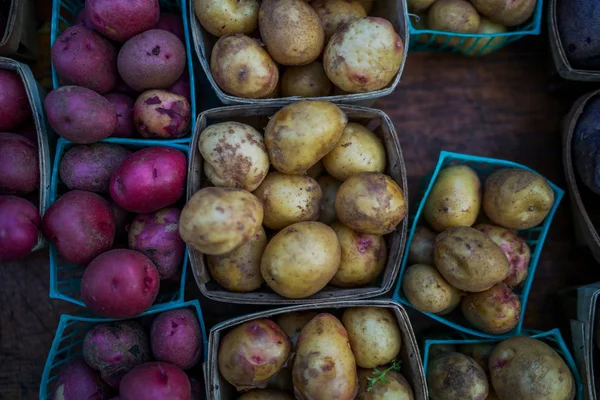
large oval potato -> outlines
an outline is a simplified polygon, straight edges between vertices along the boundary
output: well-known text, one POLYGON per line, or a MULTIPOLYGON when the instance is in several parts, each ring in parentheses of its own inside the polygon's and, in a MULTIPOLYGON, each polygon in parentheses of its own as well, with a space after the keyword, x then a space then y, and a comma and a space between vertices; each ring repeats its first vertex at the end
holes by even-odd
POLYGON ((319 219, 319 221, 328 224, 333 223, 337 218, 334 205, 337 192, 342 183, 340 182, 330 176, 326 175, 318 178, 318 182, 321 188, 323 194, 321 204, 319 219))
POLYGON ((326 225, 318 222, 300 222, 286 227, 275 235, 267 245, 261 261, 261 272, 267 284, 279 295, 289 298, 306 298, 316 293, 326 286, 337 271, 340 264, 341 250, 335 231, 326 225))
POLYGON ((278 111, 269 121, 265 129, 265 141, 270 160, 274 167, 280 172, 287 174, 293 174, 302 175, 335 147, 341 136, 348 121, 347 117, 339 107, 332 103, 320 101, 300 101, 289 105, 278 111))
POLYGON ((293 400, 292 396, 284 392, 278 390, 262 389, 256 389, 242 394, 237 400, 293 400))
POLYGON ((417 226, 414 232, 408 255, 408 262, 411 264, 423 264, 433 266, 435 265, 433 256, 433 252, 436 235, 435 233, 423 226, 417 226))
POLYGON ((221 89, 232 95, 245 98, 262 98, 271 96, 276 90, 279 79, 279 71, 277 66, 273 61, 268 53, 251 38, 240 34, 222 36, 214 46, 211 55, 211 71, 215 81, 221 89))
POLYGON ((377 377, 379 375, 370 369, 363 369, 361 367, 358 371, 359 385, 359 392, 356 400, 414 400, 413 390, 407 380, 399 372, 389 371, 385 374, 385 382, 378 381, 369 389, 368 379, 377 377))
POLYGON ((493 334, 502 334, 511 331, 518 323, 520 319, 521 307, 520 299, 504 283, 498 283, 491 288, 483 292, 467 294, 461 304, 461 309, 463 314, 468 321, 477 328, 485 332, 493 334))
POLYGON ((248 241, 261 228, 263 217, 263 209, 258 198, 243 189, 207 187, 195 193, 189 200, 182 211, 179 222, 179 232, 182 239, 193 248, 205 254, 218 255, 229 253, 248 241))
POLYGON ((406 215, 407 207, 403 191, 389 176, 379 173, 361 173, 348 178, 340 187, 335 198, 335 208, 338 219, 345 225, 358 232, 379 235, 383 235, 393 232, 406 215))
POLYGON ((286 175, 275 171, 269 173, 259 187, 254 191, 254 195, 261 201, 264 211, 264 215, 263 224, 267 227, 274 230, 280 230, 294 223, 304 221, 314 221, 318 219, 319 215, 322 196, 322 191, 318 183, 313 179, 307 176, 299 175, 286 175))
POLYGON ((212 125, 203 130, 198 141, 198 147, 204 161, 204 172, 213 185, 223 187, 232 187, 253 191, 259 186, 269 171, 270 163, 266 149, 263 136, 251 126, 237 122, 224 122, 212 125))
POLYGON ((348 333, 348 336, 356 363, 359 367, 366 368, 373 368, 390 362, 397 357, 400 351, 402 343, 402 338, 398 323, 393 313, 386 309, 381 307, 355 307, 346 309, 342 317, 342 322, 348 333))
POLYGON ((501 400, 571 400, 575 398, 576 390, 576 383, 570 370, 560 355, 541 340, 520 336, 507 339, 498 344, 492 353, 489 362, 491 381, 496 393, 501 400))
POLYGON ((431 360, 428 367, 427 376, 427 382, 431 400, 446 400, 450 399, 471 400, 485 400, 489 392, 489 386, 487 377, 484 371, 474 360, 467 356, 460 353, 451 352, 441 354, 440 356, 431 360))
POLYGON ((295 96, 304 97, 321 97, 329 95, 333 86, 326 74, 323 65, 321 61, 315 61, 311 63, 303 66, 291 66, 285 69, 281 81, 282 97, 291 97, 295 96))
POLYGON ((194 6, 195 14, 203 27, 209 32, 216 36, 222 36, 228 34, 247 34, 251 33, 256 29, 258 21, 258 15, 260 4, 258 0, 194 0, 194 6))
POLYGON ((447 281, 456 288, 470 292, 481 292, 506 279, 509 272, 509 264, 504 252, 490 239, 483 233, 471 227, 455 227, 447 230, 437 236, 434 251, 434 259, 437 268, 447 281))
POLYGON ((300 0, 263 0, 259 12, 259 27, 262 39, 274 60, 283 65, 303 65, 308 64, 317 59, 321 53, 324 45, 324 33, 318 15, 310 5, 300 0))
POLYGON ((440 232, 456 226, 472 226, 475 222, 479 213, 481 202, 481 184, 477 175, 474 170, 467 166, 460 165, 443 168, 440 172, 428 196, 423 209, 423 215, 427 221, 435 231, 440 232))
POLYGON ((375 91, 386 87, 393 79, 400 69, 404 54, 404 45, 401 39, 390 22, 382 18, 372 17, 367 17, 354 20, 344 25, 333 35, 326 48, 324 56, 324 66, 328 77, 335 85, 345 91, 352 93, 375 91))
POLYGON ((430 313, 443 314, 451 312, 458 303, 454 300, 458 297, 460 302, 460 293, 443 278, 436 268, 422 264, 415 264, 406 269, 403 279, 402 285, 402 289, 407 299, 413 307, 421 311, 430 313))
POLYGON ((536 226, 544 220, 554 205, 554 193, 546 179, 536 173, 525 170, 513 168, 498 170, 488 177, 485 183, 483 205, 486 215, 497 224, 506 228, 523 230, 536 226))
POLYGON ((333 34, 343 25, 356 18, 367 17, 367 12, 358 0, 314 0, 311 4, 319 16, 324 31, 325 39, 325 43, 328 43, 333 34))
POLYGON ((318 315, 305 325, 299 336, 293 367, 293 380, 296 399, 354 399, 358 391, 357 368, 346 330, 340 321, 333 315, 324 313, 318 315))
POLYGON ((307 311, 305 312, 299 311, 297 312, 292 312, 281 314, 276 317, 276 322, 288 336, 290 339, 292 344, 292 348, 295 349, 297 343, 298 337, 302 329, 308 322, 314 318, 318 314, 315 312, 307 311))

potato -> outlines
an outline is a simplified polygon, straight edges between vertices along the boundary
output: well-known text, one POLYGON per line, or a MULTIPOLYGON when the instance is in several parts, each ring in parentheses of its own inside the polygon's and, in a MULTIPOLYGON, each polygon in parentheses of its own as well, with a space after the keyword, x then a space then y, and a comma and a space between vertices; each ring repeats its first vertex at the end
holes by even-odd
POLYGON ((277 390, 263 389, 256 389, 245 393, 240 396, 237 400, 293 400, 292 396, 286 393, 277 390))
POLYGON ((434 0, 408 0, 407 3, 407 7, 410 13, 418 13, 426 10, 436 1, 434 0))
POLYGON ((359 385, 360 387, 357 400, 414 400, 414 395, 409 383, 399 372, 389 371, 385 374, 385 382, 377 381, 370 391, 368 388, 368 379, 373 378, 378 375, 373 370, 360 368, 358 371, 359 385))
POLYGON ((326 73, 333 84, 345 91, 352 93, 367 92, 382 89, 389 85, 400 69, 404 55, 404 44, 390 22, 382 18, 366 17, 354 20, 344 25, 333 35, 326 48, 324 56, 324 64, 326 73))
POLYGON ((402 338, 398 323, 394 315, 389 310, 379 307, 355 307, 346 309, 342 317, 342 322, 348 333, 349 340, 357 366, 364 368, 373 368, 390 362, 398 356, 402 343, 402 338))
POLYGON ((234 96, 245 98, 262 98, 267 97, 275 91, 279 80, 279 70, 270 55, 253 39, 245 35, 238 34, 222 36, 217 42, 213 48, 211 56, 211 69, 213 77, 219 87, 224 91, 234 96))
POLYGON ((29 254, 38 241, 38 228, 41 224, 41 221, 38 209, 28 201, 19 197, 8 195, 0 195, 0 233, 0 262, 16 260, 29 254))
POLYGON ((492 384, 497 395, 502 400, 571 400, 575 398, 576 392, 576 383, 570 370, 562 358, 548 345, 536 339, 521 336, 507 339, 497 345, 491 355, 489 363, 492 384))
POLYGON ((326 225, 318 222, 299 222, 286 227, 275 235, 267 245, 261 261, 261 272, 266 283, 279 295, 289 298, 306 298, 316 293, 326 286, 336 273, 340 264, 341 250, 335 231, 326 225), (304 250, 310 248, 310 252, 304 250))
POLYGON ((238 325, 225 334, 221 341, 218 354, 218 360, 219 370, 222 376, 239 391, 255 388, 265 388, 269 379, 280 371, 287 362, 291 349, 291 344, 286 334, 272 321, 268 319, 258 319, 238 325))
POLYGON ((450 285, 440 274, 434 267, 422 264, 415 264, 406 269, 403 280, 402 289, 406 297, 410 304, 420 311, 439 314, 448 312, 453 303, 453 298, 460 295, 457 289, 450 285))
POLYGON ((191 397, 191 386, 188 376, 180 369, 172 364, 160 362, 149 362, 138 366, 129 372, 123 379, 121 383, 119 392, 120 400, 159 399, 180 400, 189 400, 191 397))
POLYGON ((258 199, 250 193, 241 189, 208 187, 197 192, 189 199, 182 212, 179 225, 179 231, 182 238, 189 246, 203 253, 211 255, 220 255, 232 252, 249 240, 260 230, 263 219, 263 209, 258 199))
POLYGON ((134 99, 125 94, 115 92, 111 92, 103 96, 113 105, 117 114, 117 121, 112 137, 123 137, 128 138, 135 135, 136 131, 133 119, 134 99))
POLYGON ((40 186, 40 168, 37 143, 27 138, 17 134, 9 133, 0 133, 0 194, 7 195, 25 195, 36 191, 40 186))
POLYGON ((143 138, 173 139, 181 137, 188 133, 191 119, 191 105, 185 97, 163 90, 148 90, 141 94, 135 102, 133 110, 133 121, 136 129, 143 138))
POLYGON ((379 173, 360 173, 349 178, 341 185, 336 195, 335 208, 338 219, 345 225, 358 232, 376 235, 383 235, 393 232, 406 215, 407 207, 403 191, 389 176, 379 173))
POLYGON ((325 168, 329 174, 340 181, 344 181, 353 175, 363 172, 384 172, 386 164, 386 156, 385 149, 380 139, 371 131, 361 124, 355 123, 348 123, 343 132, 342 136, 336 145, 322 160, 325 168))
POLYGON ((184 370, 194 367, 203 358, 203 341, 201 329, 196 313, 187 308, 179 308, 166 311, 160 314, 153 320, 150 332, 150 337, 152 353, 156 360, 170 363, 184 370))
POLYGON ((503 282, 511 287, 517 286, 524 282, 527 276, 530 257, 530 250, 525 240, 521 238, 511 231, 502 227, 486 224, 479 224, 473 227, 484 233, 498 245, 504 252, 509 262, 509 275, 503 282))
POLYGON ((292 345, 292 349, 295 349, 297 343, 298 337, 302 329, 308 322, 314 318, 318 314, 315 312, 307 311, 303 312, 299 311, 300 312, 290 312, 278 315, 275 321, 280 328, 287 334, 291 341, 292 345))
POLYGON ((347 122, 347 117, 339 107, 332 103, 320 101, 300 101, 291 104, 278 111, 269 121, 265 129, 265 141, 270 160, 274 167, 280 172, 287 174, 303 175, 324 156, 332 150, 341 137, 347 122))
POLYGON ((383 236, 358 233, 338 222, 334 222, 330 227, 336 232, 341 248, 341 260, 339 268, 335 275, 330 282, 331 285, 346 288, 350 288, 364 286, 374 282, 384 269, 387 261, 387 248, 383 236))
POLYGON ((342 183, 340 182, 330 176, 326 175, 317 179, 323 193, 320 210, 319 221, 328 225, 334 222, 337 218, 334 205, 337 192, 342 183))
MULTIPOLYGON (((505 42, 506 36, 498 36, 494 38, 489 37, 473 38, 467 38, 463 44, 460 50, 462 53, 468 56, 480 56, 488 54, 494 51, 497 47, 505 42)), ((482 16, 477 34, 502 34, 507 31, 506 27, 500 24, 495 23, 482 16)))
POLYGON ((357 368, 346 330, 340 321, 331 314, 324 313, 318 315, 305 325, 301 332, 299 337, 292 371, 293 375, 294 391, 297 399, 354 399, 358 392, 357 368))
POLYGON ((513 168, 514 169, 501 169, 489 176, 485 183, 483 207, 487 216, 498 225, 512 229, 527 229, 538 225, 544 220, 554 205, 554 192, 546 180, 538 174, 526 170, 513 168))
POLYGON ((318 15, 311 6, 300 0, 263 0, 260 7, 259 16, 259 27, 261 35, 269 53, 275 61, 283 65, 306 65, 318 58, 324 46, 324 34, 318 15))
POLYGON ((517 26, 526 22, 533 15, 537 0, 532 0, 472 0, 472 3, 479 13, 486 16, 496 23, 509 27, 517 26))
POLYGON ((221 255, 208 255, 207 260, 208 268, 211 275, 221 286, 227 290, 235 292, 250 292, 259 288, 263 284, 264 280, 260 271, 260 264, 263 253, 267 243, 267 238, 264 230, 261 226, 258 231, 246 242, 231 252, 221 255))
POLYGON ((315 61, 311 63, 303 66, 291 66, 286 68, 281 79, 281 85, 282 97, 319 97, 328 96, 332 89, 332 84, 326 74, 323 65, 321 61, 315 61))
POLYGON ((0 107, 3 111, 0 117, 0 132, 7 131, 12 131, 25 122, 31 117, 32 111, 28 95, 21 77, 16 73, 12 71, 2 69, 0 72, 0 87, 2 87, 2 91, 0 91, 0 107))
POLYGON ((128 0, 127 2, 99 0, 87 0, 85 6, 86 16, 96 30, 109 39, 120 42, 124 42, 135 35, 148 30, 155 26, 159 19, 160 7, 158 0, 128 0))
POLYGON ((60 400, 75 400, 84 399, 109 400, 109 389, 101 380, 96 371, 89 367, 81 357, 76 357, 67 362, 58 375, 54 388, 53 395, 49 398, 60 400))
POLYGON ((237 122, 224 122, 211 125, 203 130, 198 141, 198 147, 204 161, 204 171, 211 183, 216 186, 240 188, 253 192, 260 184, 268 173, 270 164, 263 136, 251 126, 237 122))
POLYGON ((368 16, 367 13, 363 6, 356 0, 314 0, 311 4, 319 16, 324 32, 325 43, 328 43, 330 39, 333 35, 340 27, 354 19, 368 16))
POLYGON ((502 334, 511 331, 518 323, 520 319, 521 307, 520 299, 513 293, 509 287, 502 283, 498 283, 491 288, 483 292, 467 294, 461 304, 461 309, 463 314, 468 321, 477 328, 487 333, 496 334, 502 334))
POLYGON ((483 233, 473 228, 467 227, 456 227, 449 229, 437 236, 434 251, 434 259, 437 268, 447 281, 456 288, 470 292, 481 292, 504 280, 508 276, 509 270, 508 260, 501 249, 483 233))
POLYGON ((201 24, 207 31, 216 36, 221 36, 229 34, 250 34, 256 29, 258 21, 258 13, 260 4, 258 0, 194 0, 194 9, 196 16, 201 24))
POLYGON ((490 356, 496 345, 495 343, 475 343, 473 344, 461 344, 458 350, 459 352, 468 356, 475 360, 482 368, 489 375, 489 360, 490 356))
POLYGON ((467 166, 460 165, 442 168, 439 173, 438 176, 431 189, 423 209, 423 215, 427 221, 435 231, 440 232, 452 227, 461 226, 472 226, 475 222, 481 206, 481 184, 479 178, 473 169, 467 166))
POLYGON ((460 353, 444 353, 440 357, 430 360, 427 373, 427 382, 431 400, 446 400, 450 399, 463 400, 485 400, 489 391, 489 386, 487 378, 482 368, 472 359, 460 353))
MULTIPOLYGON (((472 34, 477 33, 480 25, 480 16, 470 2, 463 0, 436 0, 429 9, 427 19, 427 27, 432 30, 460 33, 468 33, 472 34)), ((451 37, 449 40, 447 35, 437 35, 435 41, 440 44, 451 46, 455 46, 461 43, 462 37, 451 37)))
POLYGON ((285 175, 275 171, 269 173, 261 184, 253 193, 259 200, 263 206, 264 212, 263 224, 267 227, 274 230, 280 230, 294 223, 304 221, 314 221, 318 219, 319 215, 322 196, 322 191, 318 183, 313 179, 307 176, 295 175, 285 175))
POLYGON ((411 264, 423 264, 433 266, 435 266, 433 255, 433 252, 436 234, 423 226, 417 226, 415 230, 409 250, 408 257, 408 262, 411 264))

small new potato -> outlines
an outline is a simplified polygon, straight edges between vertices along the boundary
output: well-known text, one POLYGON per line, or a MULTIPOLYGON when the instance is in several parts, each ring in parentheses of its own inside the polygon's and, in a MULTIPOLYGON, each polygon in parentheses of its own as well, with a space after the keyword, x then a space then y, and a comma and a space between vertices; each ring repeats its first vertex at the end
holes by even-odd
POLYGON ((376 235, 383 235, 393 232, 406 215, 407 211, 407 206, 403 192, 397 183, 388 176, 380 173, 370 173, 366 172, 349 177, 340 187, 335 198, 335 208, 338 219, 345 225, 358 232, 376 235))
POLYGON ((349 340, 357 366, 364 368, 372 368, 389 363, 396 358, 400 351, 402 343, 402 338, 398 323, 393 313, 386 309, 381 307, 355 307, 346 309, 342 317, 342 322, 348 333, 349 340))
POLYGON ((194 0, 194 10, 197 17, 203 27, 212 34, 219 37, 228 34, 247 34, 251 33, 256 29, 258 21, 258 15, 260 4, 258 0, 194 0))
POLYGON ((446 400, 450 399, 471 400, 485 400, 489 392, 489 386, 487 377, 483 369, 471 358, 460 353, 451 352, 443 354, 434 359, 430 360, 427 373, 427 381, 431 400, 446 400))
POLYGON ((440 314, 452 311, 451 307, 456 296, 460 298, 460 294, 457 289, 450 285, 434 267, 422 264, 417 264, 409 267, 405 272, 402 285, 402 289, 410 304, 420 311, 424 312, 440 314))
POLYGON ((268 173, 270 164, 263 137, 257 130, 246 124, 231 121, 211 125, 202 131, 198 143, 198 147, 204 161, 204 172, 213 185, 223 187, 231 187, 254 191, 260 184, 268 173))
POLYGON ((464 344, 460 345, 458 350, 459 352, 468 356, 475 360, 482 368, 489 375, 489 359, 496 345, 495 343, 475 343, 473 344, 464 344))
MULTIPOLYGON (((494 38, 486 37, 476 38, 472 37, 465 40, 460 50, 464 54, 468 56, 480 56, 488 54, 492 52, 505 41, 505 36, 498 36, 494 38)), ((495 23, 482 16, 477 34, 501 34, 507 31, 506 27, 500 24, 495 23)))
POLYGON ((517 26, 526 22, 531 17, 534 12, 537 0, 471 0, 471 2, 478 12, 486 16, 496 23, 509 27, 517 26))
POLYGON ((240 396, 237 400, 293 400, 293 397, 287 393, 276 390, 264 389, 256 389, 245 393, 240 396))
POLYGON ((423 264, 433 266, 435 265, 433 256, 433 252, 436 234, 424 226, 417 226, 413 235, 413 238, 409 249, 408 258, 408 262, 411 264, 423 264))
POLYGON ((319 219, 319 221, 328 225, 334 222, 337 218, 334 205, 337 192, 342 183, 328 175, 320 177, 317 181, 321 188, 323 194, 321 204, 319 219))
POLYGON ((546 218, 554 203, 554 192, 546 180, 538 174, 527 170, 512 168, 514 169, 501 169, 489 176, 485 183, 483 202, 483 207, 487 216, 498 225, 512 229, 527 229, 538 225, 546 218))
POLYGON ((318 220, 322 195, 322 191, 318 183, 313 179, 307 176, 301 175, 285 175, 275 171, 269 173, 257 189, 253 193, 259 200, 263 206, 264 212, 263 224, 267 227, 274 230, 280 230, 294 223, 305 221, 313 221, 318 220))
POLYGON ((311 4, 319 16, 324 31, 325 39, 325 43, 328 43, 333 34, 343 25, 356 18, 367 17, 367 12, 358 0, 314 0, 311 4))
POLYGON ((344 181, 353 175, 363 172, 384 172, 386 164, 386 155, 384 146, 380 139, 371 131, 361 124, 355 123, 348 123, 343 132, 342 136, 336 145, 322 160, 325 168, 329 174, 340 181, 344 181))
POLYGON ((316 61, 303 66, 291 66, 286 68, 281 79, 281 85, 282 97, 323 97, 329 95, 333 86, 326 74, 323 65, 321 61, 316 61))
POLYGON ((163 90, 148 90, 141 94, 134 103, 133 114, 133 122, 136 129, 141 136, 145 138, 173 139, 184 136, 189 130, 191 118, 191 106, 187 99, 183 96, 163 90))
POLYGON ((463 314, 468 321, 478 329, 482 330, 487 333, 496 334, 502 334, 511 331, 518 323, 520 319, 521 305, 520 299, 513 293, 509 287, 502 283, 498 283, 491 288, 483 292, 467 294, 461 304, 461 309, 463 314))
POLYGON ((436 1, 434 0, 407 0, 407 4, 408 10, 412 13, 417 13, 425 11, 436 1))
POLYGON ((292 312, 281 314, 277 316, 275 321, 280 328, 287 334, 291 341, 292 345, 292 349, 295 349, 297 343, 298 337, 303 327, 318 314, 310 311, 303 312, 299 311, 300 312, 292 312))
MULTIPOLYGON (((436 0, 429 9, 427 20, 427 27, 432 30, 460 33, 468 33, 473 34, 477 33, 480 25, 480 16, 477 11, 469 1, 465 0, 436 0)), ((448 46, 455 46, 461 43, 462 38, 457 36, 449 39, 447 35, 437 35, 435 41, 440 44, 448 46)))
POLYGON ((368 388, 368 379, 377 376, 371 369, 364 369, 360 368, 358 371, 359 385, 359 392, 356 400, 414 400, 414 395, 412 389, 408 381, 399 372, 391 371, 387 372, 385 376, 385 383, 380 381, 376 382, 370 391, 368 388))

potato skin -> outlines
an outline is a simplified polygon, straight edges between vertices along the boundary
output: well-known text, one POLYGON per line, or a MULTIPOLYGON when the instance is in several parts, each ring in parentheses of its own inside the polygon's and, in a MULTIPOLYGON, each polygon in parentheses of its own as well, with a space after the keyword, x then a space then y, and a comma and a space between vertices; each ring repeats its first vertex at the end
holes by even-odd
POLYGON ((269 121, 265 129, 265 141, 270 160, 274 167, 281 173, 288 174, 302 175, 335 147, 342 135, 344 129, 348 122, 347 116, 339 107, 332 103, 321 101, 300 101, 289 105, 278 111, 269 121))
POLYGON ((368 392, 368 378, 372 377, 373 370, 358 368, 359 386, 359 392, 356 400, 414 400, 414 395, 409 383, 400 373, 393 371, 389 371, 385 376, 386 383, 378 382, 374 385, 372 390, 368 392))
POLYGON ((133 114, 133 122, 136 129, 143 138, 155 138, 172 139, 184 136, 189 130, 191 115, 191 106, 187 99, 183 96, 163 90, 148 90, 141 94, 134 103, 133 114))
POLYGON ((321 222, 298 222, 285 228, 276 234, 267 245, 261 261, 261 272, 266 283, 279 295, 289 298, 306 298, 316 293, 326 286, 337 271, 340 264, 341 250, 335 231, 321 222), (310 253, 304 250, 310 248, 310 253))
POLYGON ((334 205, 337 192, 342 183, 332 177, 327 175, 318 178, 317 182, 319 183, 323 194, 321 204, 319 219, 319 221, 328 225, 334 222, 337 218, 334 205))
POLYGON ((461 304, 461 309, 464 316, 471 324, 487 333, 496 334, 502 334, 510 331, 517 325, 520 319, 521 303, 518 297, 513 293, 509 287, 502 283, 498 283, 491 288, 483 292, 467 294, 461 304))
POLYGON ((291 97, 295 96, 304 97, 321 97, 330 95, 333 85, 325 73, 323 65, 321 61, 315 61, 311 63, 303 66, 291 66, 286 68, 281 79, 281 85, 282 97, 291 97))
POLYGON ((435 400, 460 399, 461 400, 485 400, 489 392, 489 386, 487 377, 481 367, 472 359, 460 353, 449 352, 451 353, 445 353, 436 358, 431 360, 427 372, 427 380, 429 391, 430 399, 435 400))
POLYGON ((292 396, 286 393, 277 390, 265 389, 254 389, 241 395, 238 400, 293 400, 292 396))
POLYGON ((5 195, 25 195, 39 189, 40 185, 40 172, 37 142, 17 134, 4 132, 0 134, 0 194, 5 195))
POLYGON ((356 18, 365 17, 367 16, 366 11, 359 1, 355 0, 314 0, 311 4, 319 16, 324 31, 325 39, 325 43, 328 43, 335 32, 344 24, 356 18))
POLYGON ((354 399, 358 392, 357 370, 354 357, 348 339, 348 334, 340 321, 331 314, 324 313, 318 315, 305 325, 299 336, 292 372, 293 376, 294 390, 296 399, 332 399, 347 400, 354 399))
POLYGON ((402 338, 396 318, 389 310, 379 307, 357 307, 346 309, 342 317, 342 322, 348 333, 348 336, 356 363, 359 367, 366 368, 374 368, 381 365, 387 364, 397 357, 401 348, 402 342, 402 338))
POLYGON ((240 34, 222 36, 217 42, 213 48, 211 56, 211 71, 214 79, 221 89, 232 95, 244 98, 262 98, 267 97, 275 91, 279 80, 279 70, 269 54, 250 37, 240 34))
POLYGON ((573 376, 563 359, 548 345, 536 339, 521 336, 507 339, 498 344, 492 353, 489 362, 491 382, 499 399, 524 400, 571 400, 575 398, 576 386, 573 376))
POLYGON ((489 360, 490 356, 496 345, 495 343, 476 343, 474 344, 463 344, 459 346, 458 350, 459 352, 468 356, 475 360, 482 368, 489 375, 489 360))
POLYGON ((423 210, 423 215, 427 221, 435 231, 440 232, 456 226, 472 226, 476 221, 481 205, 481 184, 476 172, 469 167, 460 165, 443 168, 440 172, 429 194, 423 210))
POLYGON ((300 312, 292 312, 281 314, 276 317, 276 322, 281 329, 287 334, 291 341, 292 345, 292 349, 295 349, 297 343, 298 337, 302 329, 308 322, 314 318, 318 314, 315 312, 307 311, 303 312, 299 311, 300 312))
POLYGON ((423 226, 418 226, 415 230, 409 250, 408 259, 409 264, 423 264, 433 266, 435 265, 433 256, 433 252, 436 235, 435 233, 423 226))
POLYGON ((215 186, 240 188, 253 192, 260 184, 268 173, 270 164, 263 137, 257 130, 246 124, 231 121, 211 125, 202 132, 198 141, 198 147, 204 161, 204 171, 208 178, 215 186))
POLYGON ((449 311, 454 295, 458 295, 458 290, 450 285, 435 268, 428 265, 420 264, 416 264, 411 266, 405 271, 402 285, 402 289, 409 302, 417 309, 424 312, 433 313, 441 313, 445 311, 449 311))
POLYGON ((257 26, 258 20, 258 13, 260 5, 258 0, 195 0, 194 5, 194 10, 197 17, 201 24, 207 31, 216 36, 221 36, 229 34, 248 34, 253 32, 257 26))

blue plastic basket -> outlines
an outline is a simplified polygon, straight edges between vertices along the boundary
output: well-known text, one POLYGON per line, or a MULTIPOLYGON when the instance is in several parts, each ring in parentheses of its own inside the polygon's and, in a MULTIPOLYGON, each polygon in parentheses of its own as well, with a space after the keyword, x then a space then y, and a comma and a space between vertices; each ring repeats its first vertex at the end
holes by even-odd
MULTIPOLYGON (((54 246, 50 245, 49 259, 50 263, 50 298, 60 299, 85 307, 80 294, 81 278, 86 267, 61 263, 57 250, 54 246)), ((151 313, 155 310, 174 306, 184 301, 184 293, 188 260, 188 253, 186 248, 183 261, 181 278, 178 287, 172 290, 161 289, 154 303, 143 315, 151 313)), ((54 203, 58 197, 58 190, 61 184, 59 170, 60 162, 66 150, 76 144, 60 138, 58 142, 52 172, 50 191, 50 204, 54 203)), ((189 159, 189 147, 182 144, 163 142, 152 142, 130 139, 112 139, 107 141, 124 145, 132 149, 138 149, 155 146, 169 147, 182 151, 189 159)))
MULTIPOLYGON (((48 400, 52 394, 58 374, 65 364, 70 360, 82 354, 82 343, 86 333, 96 324, 116 320, 101 318, 92 318, 77 316, 65 315, 61 316, 59 324, 46 361, 40 386, 39 396, 40 400, 48 400)), ((148 314, 156 314, 173 309, 192 308, 197 314, 199 321, 202 334, 204 362, 207 360, 208 350, 208 343, 206 331, 201 308, 197 300, 193 300, 188 302, 170 306, 160 310, 154 310, 148 314)))
MULTIPOLYGON (((180 14, 183 20, 187 61, 187 70, 189 74, 190 85, 191 115, 190 130, 186 136, 180 138, 167 140, 161 139, 133 139, 156 143, 154 142, 169 143, 186 143, 190 141, 194 131, 197 113, 196 112, 195 79, 191 43, 191 37, 189 27, 188 16, 185 5, 185 0, 160 0, 161 11, 180 14)), ((85 0, 53 0, 50 43, 53 44, 56 39, 66 28, 70 27, 81 9, 84 7, 85 0)), ((61 86, 56 72, 52 64, 52 74, 53 88, 56 89, 61 86)), ((109 142, 114 139, 106 139, 102 142, 109 142)))
POLYGON ((425 29, 417 25, 419 21, 419 16, 414 14, 409 14, 409 30, 410 34, 409 51, 420 52, 435 52, 439 51, 456 53, 460 52, 472 56, 481 56, 494 52, 507 45, 529 35, 539 35, 541 30, 543 11, 543 0, 537 0, 536 7, 533 15, 529 21, 504 33, 492 34, 466 34, 425 29), (457 45, 451 44, 451 41, 458 41, 457 45))
MULTIPOLYGON (((530 330, 523 331, 523 335, 540 340, 552 347, 564 360, 571 371, 574 377, 577 390, 575 400, 583 400, 583 383, 575 362, 559 330, 556 328, 546 332, 530 330)), ((424 345, 423 362, 425 377, 427 373, 429 358, 430 347, 434 345, 452 344, 456 345, 467 344, 490 343, 499 343, 501 340, 493 340, 471 339, 461 339, 425 340, 424 345)))
MULTIPOLYGON (((557 208, 564 195, 564 191, 548 180, 548 182, 554 193, 554 204, 543 223, 535 227, 517 232, 518 236, 524 239, 530 248, 531 254, 527 277, 521 288, 514 289, 521 302, 521 312, 518 324, 514 329, 503 335, 493 335, 475 329, 460 315, 460 311, 456 310, 449 315, 444 316, 423 312, 426 315, 459 331, 476 336, 490 338, 506 338, 520 334, 525 313, 527 301, 543 245, 557 208)), ((427 188, 418 203, 418 208, 412 219, 412 223, 407 242, 407 250, 410 247, 427 198, 439 173, 442 168, 453 165, 467 165, 476 171, 482 182, 494 171, 504 168, 517 168, 535 172, 528 167, 509 161, 442 151, 435 169, 430 179, 426 177, 425 181, 429 182, 427 188)), ((407 306, 413 307, 402 292, 402 286, 403 276, 407 267, 408 251, 405 251, 403 258, 398 282, 395 289, 394 298, 407 306)))

